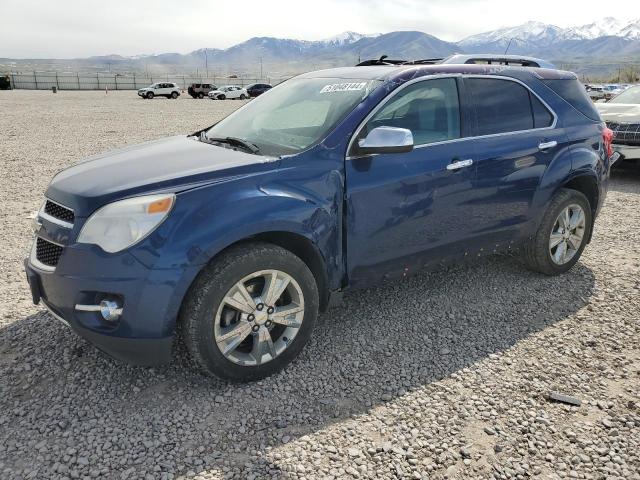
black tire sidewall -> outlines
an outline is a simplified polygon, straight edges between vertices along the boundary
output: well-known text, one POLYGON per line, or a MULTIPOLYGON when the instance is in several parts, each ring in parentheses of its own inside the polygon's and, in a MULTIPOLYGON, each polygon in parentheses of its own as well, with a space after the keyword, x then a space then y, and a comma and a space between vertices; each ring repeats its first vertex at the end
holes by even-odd
POLYGON ((578 262, 590 236, 593 225, 593 219, 591 207, 589 202, 585 195, 575 190, 565 189, 558 194, 561 198, 555 198, 550 207, 545 214, 543 219, 539 227, 536 237, 535 254, 542 270, 546 273, 553 275, 563 273, 569 270, 578 262), (568 262, 562 265, 558 265, 553 261, 548 247, 550 235, 556 220, 560 213, 571 204, 577 204, 581 206, 585 215, 585 231, 581 245, 574 257, 568 262))
POLYGON ((151 99, 153 99, 154 95, 152 92, 148 92, 146 96, 146 98, 151 99))
POLYGON ((318 310, 318 294, 315 279, 304 262, 291 253, 279 247, 260 247, 260 256, 250 252, 246 255, 239 255, 231 262, 213 271, 194 294, 200 297, 198 308, 191 313, 190 326, 192 335, 191 348, 196 350, 195 355, 205 370, 217 376, 233 381, 248 381, 261 379, 274 373, 283 368, 297 356, 307 342, 314 328, 318 310), (242 366, 234 363, 226 358, 217 346, 214 336, 214 322, 220 304, 223 298, 237 281, 254 272, 269 269, 280 270, 292 276, 301 288, 305 303, 304 319, 299 331, 288 348, 273 360, 259 366, 242 366))

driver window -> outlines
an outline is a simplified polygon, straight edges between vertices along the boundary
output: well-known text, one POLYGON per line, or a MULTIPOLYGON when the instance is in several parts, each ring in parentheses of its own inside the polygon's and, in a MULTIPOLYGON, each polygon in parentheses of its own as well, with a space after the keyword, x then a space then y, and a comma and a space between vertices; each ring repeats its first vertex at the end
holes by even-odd
POLYGON ((403 89, 397 94, 372 117, 367 124, 364 134, 377 127, 386 126, 409 129, 413 135, 415 145, 420 145, 460 138, 460 112, 456 80, 452 78, 443 78, 418 82, 403 89))

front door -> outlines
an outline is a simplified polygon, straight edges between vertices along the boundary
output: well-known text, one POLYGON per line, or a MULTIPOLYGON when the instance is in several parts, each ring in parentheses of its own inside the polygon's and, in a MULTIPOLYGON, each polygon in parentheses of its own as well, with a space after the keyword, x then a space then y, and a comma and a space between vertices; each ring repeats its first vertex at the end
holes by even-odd
POLYGON ((369 130, 381 126, 399 127, 411 130, 415 146, 412 152, 354 157, 346 159, 347 225, 347 265, 350 285, 357 286, 374 282, 385 276, 403 275, 430 263, 463 253, 465 241, 471 232, 478 229, 475 219, 470 218, 467 205, 476 175, 476 169, 472 162, 474 154, 473 140, 462 138, 463 127, 456 78, 449 77, 417 81, 400 88, 372 115, 356 138, 363 138, 369 130), (460 168, 452 168, 452 164, 465 165, 460 168))

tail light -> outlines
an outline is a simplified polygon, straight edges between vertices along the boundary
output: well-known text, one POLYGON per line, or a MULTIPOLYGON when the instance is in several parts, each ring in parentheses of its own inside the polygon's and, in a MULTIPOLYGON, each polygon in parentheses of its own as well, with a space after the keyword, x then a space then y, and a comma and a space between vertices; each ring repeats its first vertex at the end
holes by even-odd
POLYGON ((612 156, 614 152, 613 145, 614 132, 610 129, 606 127, 605 127, 603 131, 603 139, 605 150, 608 156, 610 157, 612 156))

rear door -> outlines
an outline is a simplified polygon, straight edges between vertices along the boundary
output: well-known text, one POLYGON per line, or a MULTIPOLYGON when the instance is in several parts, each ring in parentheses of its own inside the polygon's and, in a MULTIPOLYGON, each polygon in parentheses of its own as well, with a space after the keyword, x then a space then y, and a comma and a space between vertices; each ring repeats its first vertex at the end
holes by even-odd
POLYGON ((541 179, 548 165, 566 142, 563 131, 555 128, 556 117, 549 107, 532 91, 521 82, 505 77, 465 77, 464 82, 466 94, 464 99, 474 106, 475 122, 474 158, 477 168, 473 196, 474 200, 469 205, 469 213, 477 220, 481 230, 475 233, 484 238, 485 244, 495 242, 493 247, 501 248, 528 233, 528 222, 532 220, 532 202, 541 179))

